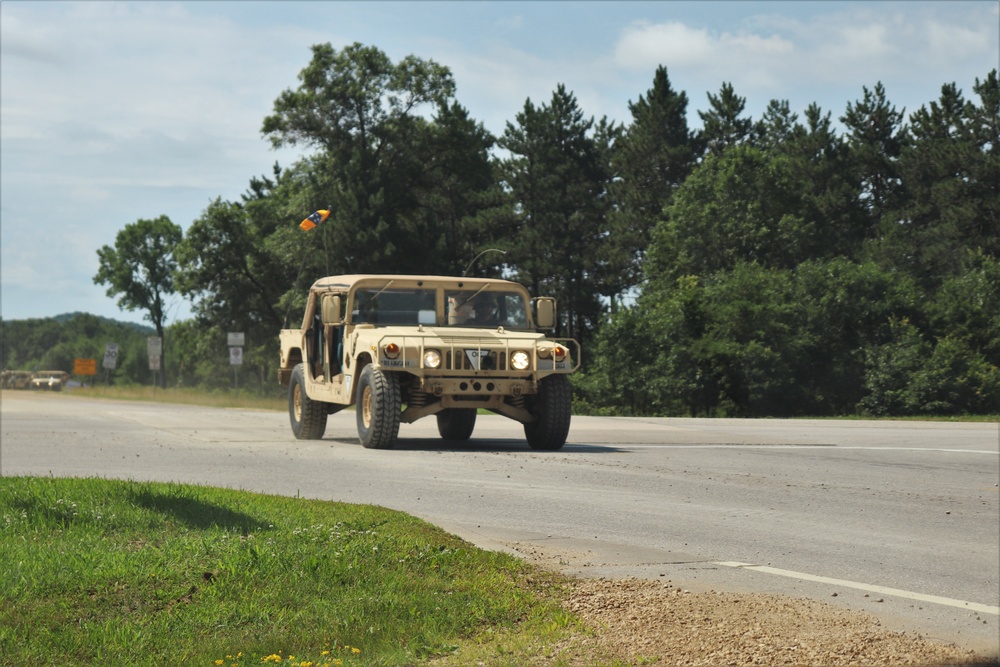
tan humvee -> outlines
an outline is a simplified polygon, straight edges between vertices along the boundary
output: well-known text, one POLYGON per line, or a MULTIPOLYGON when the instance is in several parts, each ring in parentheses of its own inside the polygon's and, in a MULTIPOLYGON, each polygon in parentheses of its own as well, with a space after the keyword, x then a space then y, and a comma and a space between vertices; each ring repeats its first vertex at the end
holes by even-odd
POLYGON ((311 286, 301 329, 281 330, 279 381, 289 387, 289 410, 292 432, 300 439, 320 439, 325 432, 327 415, 356 404, 358 436, 366 448, 391 448, 401 425, 435 414, 440 435, 447 440, 467 440, 473 432, 478 408, 483 408, 522 423, 528 444, 534 449, 557 450, 566 442, 571 418, 571 394, 567 376, 580 367, 580 348, 576 340, 549 338, 535 329, 551 329, 555 323, 555 301, 547 296, 532 300, 524 286, 506 280, 433 276, 383 275, 348 275, 323 278, 311 286))
POLYGON ((0 373, 0 386, 4 389, 8 389, 25 390, 30 388, 33 375, 32 371, 20 371, 6 370, 0 373))
POLYGON ((41 371, 36 371, 31 382, 31 389, 51 391, 61 391, 70 378, 67 372, 59 370, 43 370, 41 371))

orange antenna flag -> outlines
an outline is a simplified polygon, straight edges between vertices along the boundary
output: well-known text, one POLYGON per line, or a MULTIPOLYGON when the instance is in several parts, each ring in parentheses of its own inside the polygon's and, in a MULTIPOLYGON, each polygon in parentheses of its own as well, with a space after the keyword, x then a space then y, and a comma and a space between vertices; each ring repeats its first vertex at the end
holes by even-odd
POLYGON ((299 224, 300 228, 306 231, 308 231, 314 228, 319 224, 325 221, 330 216, 330 210, 326 209, 322 209, 315 212, 310 215, 299 224))

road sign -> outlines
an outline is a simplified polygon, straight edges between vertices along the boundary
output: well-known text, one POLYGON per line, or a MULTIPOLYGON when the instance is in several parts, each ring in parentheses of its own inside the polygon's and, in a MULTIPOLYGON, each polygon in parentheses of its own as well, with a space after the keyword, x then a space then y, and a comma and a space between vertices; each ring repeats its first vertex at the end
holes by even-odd
POLYGON ((157 336, 147 337, 147 352, 149 357, 158 357, 162 355, 162 338, 157 336))
POLYGON ((73 375, 97 375, 97 363, 96 359, 92 359, 74 358, 74 368, 73 375))
POLYGON ((245 343, 245 336, 243 332, 227 332, 227 344, 231 347, 238 346, 242 347, 245 343))
POLYGON ((103 363, 103 368, 113 370, 116 368, 118 352, 119 352, 119 345, 116 343, 107 343, 103 363))
POLYGON ((160 361, 161 357, 158 355, 153 356, 149 356, 149 369, 153 371, 160 371, 160 361))
POLYGON ((243 356, 243 347, 230 347, 230 361, 231 365, 237 366, 242 364, 243 356))

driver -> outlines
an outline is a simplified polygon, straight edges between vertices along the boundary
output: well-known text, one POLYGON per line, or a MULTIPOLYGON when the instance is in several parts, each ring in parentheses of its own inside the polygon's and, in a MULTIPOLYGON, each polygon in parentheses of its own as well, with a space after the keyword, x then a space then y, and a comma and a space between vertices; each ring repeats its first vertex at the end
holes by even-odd
POLYGON ((474 314, 468 323, 480 326, 496 326, 500 324, 500 296, 489 293, 483 293, 477 297, 474 303, 474 314))

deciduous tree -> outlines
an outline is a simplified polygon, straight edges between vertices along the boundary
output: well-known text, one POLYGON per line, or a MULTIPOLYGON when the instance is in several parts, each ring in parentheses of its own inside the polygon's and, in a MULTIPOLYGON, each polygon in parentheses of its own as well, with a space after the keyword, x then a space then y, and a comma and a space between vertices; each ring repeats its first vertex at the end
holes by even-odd
POLYGON ((432 61, 409 56, 394 64, 380 49, 355 43, 338 51, 328 44, 314 46, 312 60, 299 76, 299 88, 284 91, 275 102, 273 114, 265 118, 261 132, 276 146, 303 145, 320 150, 313 158, 305 190, 315 198, 315 207, 331 205, 332 215, 315 233, 325 237, 326 248, 336 248, 333 271, 361 272, 435 270, 427 262, 440 258, 451 266, 456 256, 441 257, 447 228, 472 213, 470 189, 487 187, 480 181, 491 137, 452 102, 455 86, 449 69, 432 61), (466 153, 459 162, 445 163, 444 154, 457 159, 456 148, 466 153), (479 160, 476 166, 462 172, 468 160, 479 160), (459 184, 464 192, 454 191, 459 184))
POLYGON ((144 318, 152 324, 158 337, 163 338, 167 305, 164 299, 174 292, 174 274, 176 267, 175 251, 182 238, 182 230, 165 215, 151 220, 141 219, 127 225, 117 234, 114 247, 106 245, 98 250, 99 268, 93 279, 95 284, 108 284, 107 293, 109 297, 118 297, 117 303, 119 307, 130 311, 145 310, 144 318))

